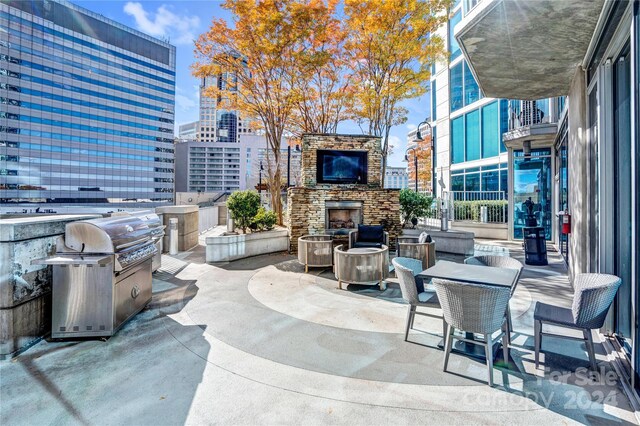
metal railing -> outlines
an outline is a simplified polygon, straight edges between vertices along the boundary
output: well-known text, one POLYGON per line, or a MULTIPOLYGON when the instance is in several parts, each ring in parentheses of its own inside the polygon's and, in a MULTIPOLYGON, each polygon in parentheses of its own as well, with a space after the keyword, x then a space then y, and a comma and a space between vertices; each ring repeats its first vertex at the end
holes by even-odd
POLYGON ((484 201, 493 200, 506 200, 506 195, 505 191, 448 191, 447 193, 449 198, 455 201, 476 201, 480 200, 484 201))
POLYGON ((199 233, 202 234, 208 230, 213 228, 219 224, 219 208, 216 204, 216 206, 212 206, 202 207, 199 208, 199 213, 198 217, 199 221, 199 233))
POLYGON ((524 127, 538 124, 557 123, 564 107, 564 97, 556 97, 537 100, 509 100, 509 114, 508 127, 509 131, 524 127))
POLYGON ((450 191, 443 194, 443 198, 439 198, 435 200, 430 211, 419 222, 422 224, 432 226, 440 226, 440 221, 445 211, 450 221, 469 221, 481 223, 507 223, 508 219, 508 203, 505 191, 450 191))

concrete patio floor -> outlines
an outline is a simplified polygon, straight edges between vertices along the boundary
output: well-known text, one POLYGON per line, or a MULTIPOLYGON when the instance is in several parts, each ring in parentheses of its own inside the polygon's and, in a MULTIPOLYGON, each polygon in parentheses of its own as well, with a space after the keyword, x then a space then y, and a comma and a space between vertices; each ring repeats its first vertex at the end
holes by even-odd
MULTIPOLYGON (((637 424, 633 411, 599 343, 596 348, 601 374, 595 382, 586 378, 587 357, 583 344, 567 340, 544 339, 543 371, 533 369, 533 305, 539 300, 570 307, 573 291, 558 253, 549 253, 549 267, 526 267, 511 304, 515 331, 508 369, 500 362, 494 372, 496 388, 486 386, 486 367, 479 361, 452 354, 447 373, 442 371, 443 352, 437 348, 441 327, 437 320, 419 317, 407 343, 402 340, 406 306, 402 304, 399 288, 392 279, 384 293, 373 286, 351 286, 339 291, 330 269, 313 269, 308 275, 292 256, 284 254, 260 256, 218 266, 204 264, 204 246, 174 257, 164 256, 162 269, 154 275, 152 303, 108 341, 57 342, 44 340, 13 360, 0 363, 0 424, 408 424, 425 423, 448 424, 567 424, 576 422, 590 424, 637 424)), ((523 260, 520 244, 501 241, 478 241, 476 253, 501 252, 523 260)), ((439 254, 439 259, 462 261, 462 257, 439 254)))

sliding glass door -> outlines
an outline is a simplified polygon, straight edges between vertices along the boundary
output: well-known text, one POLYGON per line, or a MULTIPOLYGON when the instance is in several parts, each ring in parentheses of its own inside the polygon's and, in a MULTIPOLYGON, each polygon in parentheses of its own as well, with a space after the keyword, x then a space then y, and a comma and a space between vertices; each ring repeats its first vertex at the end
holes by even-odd
POLYGON ((631 75, 630 50, 628 44, 613 64, 613 101, 614 157, 614 202, 615 210, 614 221, 614 266, 615 272, 622 280, 622 285, 616 299, 615 329, 621 345, 630 355, 633 342, 632 269, 632 240, 631 223, 633 218, 632 197, 632 181, 631 142, 631 75))

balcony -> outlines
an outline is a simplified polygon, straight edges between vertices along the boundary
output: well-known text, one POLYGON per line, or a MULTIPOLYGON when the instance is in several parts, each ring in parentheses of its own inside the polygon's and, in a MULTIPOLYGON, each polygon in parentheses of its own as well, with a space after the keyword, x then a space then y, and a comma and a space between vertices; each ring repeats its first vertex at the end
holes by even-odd
POLYGON ((559 121, 565 106, 565 97, 558 97, 535 100, 533 101, 513 100, 509 100, 509 112, 508 131, 503 134, 503 142, 507 148, 522 149, 522 145, 525 140, 531 142, 533 148, 549 147, 553 144, 556 136, 559 121))
POLYGON ((561 1, 547 0, 534 1, 516 0, 484 0, 473 6, 453 31, 480 87, 487 97, 522 99, 529 100, 566 95, 577 68, 582 62, 588 49, 605 0, 565 0, 561 1))

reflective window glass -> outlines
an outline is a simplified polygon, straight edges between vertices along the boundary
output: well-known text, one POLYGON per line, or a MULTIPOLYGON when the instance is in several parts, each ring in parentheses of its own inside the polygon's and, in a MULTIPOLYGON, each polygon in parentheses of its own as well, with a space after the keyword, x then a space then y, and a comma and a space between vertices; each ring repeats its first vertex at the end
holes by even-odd
POLYGON ((464 89, 465 95, 464 97, 465 105, 468 105, 480 99, 480 91, 478 85, 475 80, 470 70, 466 61, 464 61, 464 89))
POLYGON ((460 10, 449 20, 449 42, 450 60, 452 61, 462 54, 458 43, 454 36, 454 31, 455 27, 461 20, 462 16, 460 10))
POLYGON ((453 164, 457 163, 461 163, 465 161, 464 150, 464 117, 462 116, 451 121, 451 158, 453 164))
POLYGON ((465 127, 465 141, 466 153, 465 157, 466 161, 472 161, 480 158, 480 144, 479 121, 479 110, 475 110, 465 115, 466 120, 465 127))
POLYGON ((450 108, 452 112, 457 110, 463 107, 463 65, 464 64, 460 63, 450 69, 450 108))
POLYGON ((494 102, 482 108, 482 158, 487 158, 497 156, 499 153, 499 147, 501 136, 499 132, 500 130, 498 112, 498 102, 494 102))

